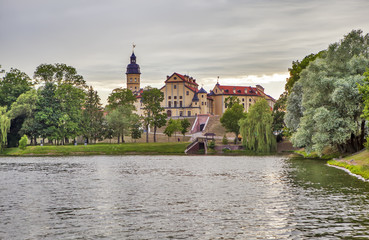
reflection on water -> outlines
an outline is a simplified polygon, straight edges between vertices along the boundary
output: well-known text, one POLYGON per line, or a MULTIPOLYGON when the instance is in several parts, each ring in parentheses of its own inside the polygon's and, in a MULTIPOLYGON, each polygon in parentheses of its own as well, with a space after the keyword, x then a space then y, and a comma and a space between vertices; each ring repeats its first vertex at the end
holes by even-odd
POLYGON ((81 237, 87 239, 105 238, 110 239, 164 239, 168 238, 183 239, 297 239, 316 238, 333 239, 349 237, 369 238, 369 207, 368 202, 369 184, 356 179, 340 170, 325 166, 324 162, 313 160, 284 159, 277 157, 267 157, 139 156, 35 158, 0 158, 0 239, 64 239, 81 237))

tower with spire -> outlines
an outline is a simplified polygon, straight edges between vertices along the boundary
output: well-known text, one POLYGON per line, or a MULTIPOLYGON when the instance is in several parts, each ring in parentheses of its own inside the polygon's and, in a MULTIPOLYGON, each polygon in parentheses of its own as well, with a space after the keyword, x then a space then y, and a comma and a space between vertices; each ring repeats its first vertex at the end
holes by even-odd
POLYGON ((133 92, 138 92, 140 89, 140 75, 141 75, 139 66, 136 62, 136 57, 134 53, 134 51, 135 45, 133 44, 132 54, 130 58, 130 64, 127 65, 126 75, 127 83, 127 89, 129 89, 133 92))

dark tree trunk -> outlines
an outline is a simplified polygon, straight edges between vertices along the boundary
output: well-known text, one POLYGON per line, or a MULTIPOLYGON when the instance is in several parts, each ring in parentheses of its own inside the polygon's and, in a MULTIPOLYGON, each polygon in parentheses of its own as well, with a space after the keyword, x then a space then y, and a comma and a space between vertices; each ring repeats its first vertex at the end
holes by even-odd
POLYGON ((118 137, 118 145, 120 142, 120 135, 119 133, 117 139, 118 137))
POLYGON ((146 143, 150 142, 149 141, 149 125, 146 125, 146 143))
POLYGON ((157 128, 158 127, 154 126, 154 142, 156 142, 156 132, 157 128))

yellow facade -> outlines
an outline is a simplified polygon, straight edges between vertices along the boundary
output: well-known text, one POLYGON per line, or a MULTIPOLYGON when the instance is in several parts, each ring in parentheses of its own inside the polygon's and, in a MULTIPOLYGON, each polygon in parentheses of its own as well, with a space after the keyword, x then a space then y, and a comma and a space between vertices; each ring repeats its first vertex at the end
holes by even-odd
POLYGON ((127 85, 127 89, 129 89, 133 92, 139 91, 140 89, 140 74, 126 74, 127 85))
MULTIPOLYGON (((224 102, 227 97, 234 96, 238 98, 241 105, 243 105, 245 111, 248 112, 250 107, 260 98, 265 98, 268 102, 269 106, 273 109, 275 101, 272 97, 264 93, 264 88, 259 85, 255 87, 229 86, 224 86, 217 83, 209 94, 202 88, 199 90, 195 79, 189 76, 174 73, 170 76, 167 76, 165 84, 160 90, 164 95, 164 99, 161 105, 169 117, 192 117, 200 114, 221 115, 226 111, 227 106, 224 102)), ((137 97, 135 104, 137 114, 143 115, 141 97, 142 89, 140 89, 140 70, 139 66, 136 62, 136 56, 132 53, 130 64, 127 67, 126 77, 127 83, 127 88, 131 90, 137 97)))

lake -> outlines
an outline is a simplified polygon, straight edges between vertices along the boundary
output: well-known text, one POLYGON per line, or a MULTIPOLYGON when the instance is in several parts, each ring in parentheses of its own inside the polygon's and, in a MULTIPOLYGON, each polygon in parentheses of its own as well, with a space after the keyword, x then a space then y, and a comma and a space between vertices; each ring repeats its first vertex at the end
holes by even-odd
POLYGON ((369 183, 361 181, 339 169, 326 166, 323 160, 286 159, 282 157, 173 156, 84 156, 82 157, 34 157, 0 158, 0 239, 198 239, 295 239, 318 238, 331 239, 356 237, 361 238, 369 238, 369 183))

